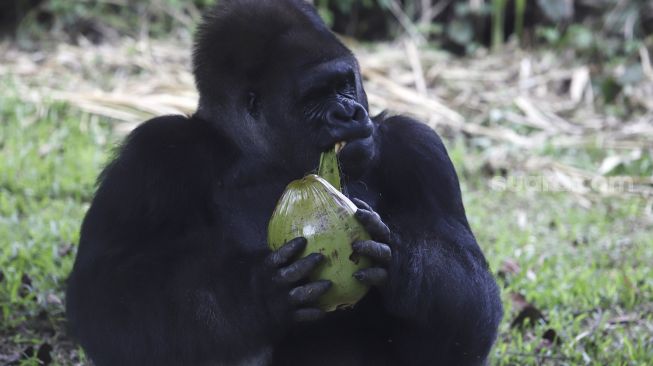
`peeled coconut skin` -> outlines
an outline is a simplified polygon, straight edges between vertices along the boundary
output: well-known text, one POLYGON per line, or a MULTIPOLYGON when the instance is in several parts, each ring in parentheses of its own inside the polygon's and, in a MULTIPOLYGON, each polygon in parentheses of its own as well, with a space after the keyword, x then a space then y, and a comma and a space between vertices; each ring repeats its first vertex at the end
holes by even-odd
POLYGON ((342 191, 341 183, 340 170, 339 164, 337 156, 337 152, 341 146, 345 146, 343 142, 342 145, 338 144, 333 149, 326 151, 321 154, 320 159, 318 170, 318 175, 329 183, 335 189, 340 192, 342 191))
POLYGON ((318 267, 310 280, 328 279, 334 282, 332 286, 318 301, 317 306, 326 312, 351 307, 367 293, 368 287, 351 277, 356 270, 370 267, 368 258, 355 258, 351 245, 354 241, 371 239, 369 235, 353 214, 358 210, 354 203, 324 179, 317 175, 308 175, 303 178, 290 183, 279 200, 268 226, 268 244, 275 251, 289 240, 302 236, 307 239, 307 246, 301 257, 317 251, 325 256, 325 261, 318 267))

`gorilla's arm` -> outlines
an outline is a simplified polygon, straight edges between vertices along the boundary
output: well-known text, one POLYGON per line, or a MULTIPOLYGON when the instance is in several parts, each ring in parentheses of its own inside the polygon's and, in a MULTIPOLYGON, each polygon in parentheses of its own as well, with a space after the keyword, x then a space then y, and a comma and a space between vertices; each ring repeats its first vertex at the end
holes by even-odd
POLYGON ((423 365, 436 363, 458 365, 476 364, 484 360, 494 340, 496 327, 502 316, 501 305, 496 284, 488 269, 486 261, 468 225, 463 206, 457 176, 445 148, 437 134, 425 125, 404 117, 392 117, 380 124, 381 140, 379 166, 381 193, 378 210, 391 231, 392 262, 389 267, 389 280, 384 290, 387 310, 396 319, 394 340, 405 364, 423 365))
POLYGON ((265 332, 258 333, 268 317, 257 307, 247 310, 247 303, 258 302, 239 289, 250 287, 247 268, 237 266, 239 253, 233 250, 236 245, 220 245, 209 209, 210 186, 215 182, 215 169, 221 169, 209 141, 212 132, 202 129, 201 125, 182 117, 161 117, 143 124, 130 135, 116 158, 102 174, 97 192, 82 227, 78 257, 69 283, 67 312, 72 331, 98 365, 117 365, 131 359, 133 365, 173 364, 190 360, 201 361, 220 347, 225 361, 241 357, 246 350, 264 350, 266 345, 265 332))
MULTIPOLYGON (((198 121, 173 116, 158 118, 143 124, 130 135, 116 158, 102 174, 97 192, 82 227, 78 256, 68 285, 67 312, 71 331, 98 365, 202 365, 208 362, 223 364, 263 364, 270 353, 272 344, 284 330, 288 288, 284 288, 283 276, 279 275, 279 288, 271 288, 269 281, 306 243, 290 241, 288 247, 273 254, 245 252, 236 234, 225 228, 210 205, 216 205, 214 190, 227 163, 233 158, 214 131, 198 121)), ((295 261, 282 272, 292 281, 305 276, 317 258, 295 261)), ((318 294, 325 291, 309 289, 318 294)))

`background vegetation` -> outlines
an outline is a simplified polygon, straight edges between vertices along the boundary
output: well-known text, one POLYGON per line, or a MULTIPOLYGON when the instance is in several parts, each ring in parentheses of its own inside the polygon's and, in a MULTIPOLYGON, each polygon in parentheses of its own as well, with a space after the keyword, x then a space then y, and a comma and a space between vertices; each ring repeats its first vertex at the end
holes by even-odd
MULTIPOLYGON (((642 0, 445 0, 421 1, 363 0, 314 0, 324 18, 358 54, 374 114, 384 109, 414 115, 435 128, 444 138, 461 178, 469 219, 501 285, 506 312, 491 363, 501 365, 653 365, 653 66, 653 3, 642 0)), ((63 310, 65 281, 76 252, 79 225, 93 195, 95 178, 119 141, 136 124, 153 115, 193 111, 196 99, 189 63, 191 34, 201 13, 213 0, 124 1, 120 0, 13 0, 0 3, 0 29, 5 38, 0 44, 0 365, 86 365, 84 355, 66 336, 63 310)))

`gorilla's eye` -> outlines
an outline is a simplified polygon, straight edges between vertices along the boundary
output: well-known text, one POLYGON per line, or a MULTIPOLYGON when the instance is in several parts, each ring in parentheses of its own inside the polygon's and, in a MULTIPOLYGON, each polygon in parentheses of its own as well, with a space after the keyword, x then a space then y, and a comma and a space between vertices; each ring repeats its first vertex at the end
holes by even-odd
POLYGON ((336 90, 341 91, 346 91, 352 88, 352 82, 347 78, 343 78, 336 81, 336 90))
POLYGON ((336 83, 336 92, 341 95, 347 97, 351 98, 356 95, 356 91, 355 82, 353 74, 340 79, 336 83))
POLYGON ((249 92, 247 96, 247 110, 250 115, 254 117, 258 117, 259 113, 259 98, 257 93, 253 92, 249 92))

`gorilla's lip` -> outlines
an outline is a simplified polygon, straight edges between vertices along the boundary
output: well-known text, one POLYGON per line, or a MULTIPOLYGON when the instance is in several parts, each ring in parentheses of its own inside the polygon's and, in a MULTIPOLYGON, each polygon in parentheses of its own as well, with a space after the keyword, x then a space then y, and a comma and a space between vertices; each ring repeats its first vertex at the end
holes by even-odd
POLYGON ((324 139, 320 139, 324 142, 320 144, 321 149, 325 150, 333 148, 337 144, 342 145, 341 148, 344 148, 346 144, 358 140, 364 139, 372 135, 373 127, 371 120, 362 123, 343 125, 326 129, 324 139))

